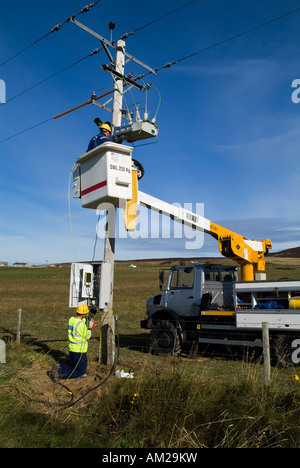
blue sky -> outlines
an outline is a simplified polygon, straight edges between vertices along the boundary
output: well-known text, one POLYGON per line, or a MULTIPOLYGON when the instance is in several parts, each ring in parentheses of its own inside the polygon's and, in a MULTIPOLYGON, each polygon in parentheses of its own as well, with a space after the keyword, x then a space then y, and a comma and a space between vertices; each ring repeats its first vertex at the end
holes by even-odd
MULTIPOLYGON (((133 157, 144 164, 146 173, 140 184, 140 190, 170 203, 188 204, 196 209, 196 203, 203 203, 205 217, 247 237, 259 240, 271 238, 274 251, 299 246, 300 220, 300 168, 299 158, 300 136, 300 105, 292 102, 292 81, 300 78, 299 59, 300 11, 280 20, 192 57, 145 79, 153 84, 147 96, 151 119, 157 111, 158 139, 154 144, 134 147, 133 157)), ((68 187, 70 172, 77 158, 84 153, 91 137, 98 132, 92 120, 97 116, 109 121, 111 114, 90 105, 54 121, 52 117, 88 100, 95 89, 98 95, 112 88, 112 79, 100 66, 109 62, 104 52, 90 57, 22 95, 11 99, 18 94, 78 60, 100 46, 100 41, 68 22, 59 30, 0 67, 0 79, 6 82, 6 103, 0 106, 0 154, 1 162, 0 185, 0 261, 17 262, 48 263, 75 261, 74 244, 78 260, 92 260, 98 217, 96 211, 82 208, 79 200, 70 200, 74 241, 73 245, 70 227, 68 200, 68 187), (14 137, 8 138, 48 119, 46 123, 14 137)), ((126 40, 126 51, 153 67, 157 68, 232 37, 300 7, 300 2, 293 0, 218 0, 208 1, 198 0, 177 12, 137 32, 126 40)), ((17 0, 1 4, 0 29, 0 64, 51 30, 54 26, 80 11, 85 4, 84 0, 29 0, 25 2, 17 0)), ((96 6, 76 19, 109 39, 108 22, 115 21, 114 40, 185 4, 188 0, 173 0, 145 2, 134 0, 128 2, 103 0, 96 6)), ((189 232, 180 239, 164 238, 162 228, 158 238, 117 238, 116 259, 164 257, 219 256, 217 242, 205 234, 202 249, 185 249, 189 232)), ((129 107, 135 102, 143 109, 146 96, 144 92, 135 91, 125 95, 129 107)), ((103 259, 103 239, 98 238, 95 259, 103 259)), ((128 63, 125 72, 133 71, 137 74, 144 72, 137 64, 128 63)), ((149 214, 142 210, 139 218, 142 222, 149 214)))

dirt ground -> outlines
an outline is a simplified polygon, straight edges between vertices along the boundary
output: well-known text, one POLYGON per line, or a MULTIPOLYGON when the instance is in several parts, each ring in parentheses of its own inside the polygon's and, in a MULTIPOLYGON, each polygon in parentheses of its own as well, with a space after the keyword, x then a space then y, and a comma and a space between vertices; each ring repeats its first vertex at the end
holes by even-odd
POLYGON ((13 378, 14 384, 13 386, 16 396, 23 400, 28 398, 31 403, 41 412, 46 414, 74 406, 77 410, 83 405, 87 398, 99 398, 102 390, 102 383, 105 383, 110 375, 109 369, 101 369, 97 363, 92 363, 88 365, 88 373, 87 377, 83 378, 64 380, 59 380, 59 383, 54 383, 47 373, 52 369, 38 363, 30 368, 25 368, 13 378))

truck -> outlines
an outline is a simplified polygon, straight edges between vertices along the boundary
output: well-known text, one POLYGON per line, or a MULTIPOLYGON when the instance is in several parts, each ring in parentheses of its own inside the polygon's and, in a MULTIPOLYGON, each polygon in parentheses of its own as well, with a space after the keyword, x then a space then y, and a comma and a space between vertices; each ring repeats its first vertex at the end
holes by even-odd
MULTIPOLYGON (((142 165, 132 157, 133 148, 113 142, 108 142, 90 151, 78 158, 73 169, 73 198, 80 198, 83 208, 108 210, 109 242, 114 247, 115 218, 109 216, 110 208, 114 215, 116 208, 122 208, 126 230, 136 230, 137 207, 141 205, 167 216, 175 221, 212 236, 217 242, 222 256, 234 262, 234 266, 211 264, 178 265, 170 269, 166 283, 164 279, 164 272, 160 271, 161 293, 147 300, 147 317, 141 321, 141 329, 151 330, 151 348, 154 353, 178 355, 185 344, 224 344, 228 346, 262 347, 262 324, 268 324, 271 344, 276 351, 277 360, 285 365, 298 364, 300 360, 300 281, 267 281, 265 269, 265 256, 272 247, 271 239, 257 240, 246 237, 182 207, 168 203, 138 190, 139 181, 145 173, 142 165)), ((111 310, 113 285, 112 275, 113 265, 106 259, 102 266, 84 264, 73 267, 70 288, 70 308, 86 301, 89 307, 98 308, 106 313, 111 310)))
POLYGON ((151 349, 154 354, 163 355, 179 355, 184 347, 188 345, 208 344, 262 348, 262 323, 268 323, 271 348, 278 363, 285 366, 299 364, 298 350, 300 343, 300 280, 260 281, 238 281, 238 267, 229 265, 209 263, 198 264, 193 263, 172 266, 165 282, 165 271, 161 269, 159 276, 161 293, 147 300, 147 317, 141 321, 141 329, 151 330, 151 349))

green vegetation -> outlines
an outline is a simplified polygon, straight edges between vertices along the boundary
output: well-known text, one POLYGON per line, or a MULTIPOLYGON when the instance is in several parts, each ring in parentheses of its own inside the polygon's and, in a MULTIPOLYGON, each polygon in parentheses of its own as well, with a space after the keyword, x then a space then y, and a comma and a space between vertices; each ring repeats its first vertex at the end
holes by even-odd
MULTIPOLYGON (((46 373, 55 360, 61 362, 67 358, 67 336, 66 325, 71 312, 68 305, 70 267, 28 269, 0 268, 1 311, 0 336, 7 344, 7 369, 0 373, 0 447, 32 447, 163 448, 204 448, 208 447, 235 448, 300 447, 300 381, 295 379, 296 369, 272 369, 272 382, 269 388, 264 387, 263 369, 260 359, 211 358, 194 357, 167 358, 153 356, 148 353, 148 334, 139 327, 140 320, 144 318, 146 299, 158 292, 158 271, 162 264, 154 262, 137 262, 138 268, 128 268, 129 263, 116 263, 114 311, 118 316, 121 347, 118 368, 134 372, 134 379, 119 379, 114 376, 108 377, 110 369, 98 364, 99 344, 99 327, 94 330, 89 350, 89 377, 67 382, 64 386, 53 384, 46 373), (21 345, 15 343, 17 309, 22 307, 21 345), (81 398, 89 390, 89 394, 81 398)), ((287 259, 277 262, 267 264, 269 279, 277 279, 283 277, 300 278, 300 263, 287 259)))

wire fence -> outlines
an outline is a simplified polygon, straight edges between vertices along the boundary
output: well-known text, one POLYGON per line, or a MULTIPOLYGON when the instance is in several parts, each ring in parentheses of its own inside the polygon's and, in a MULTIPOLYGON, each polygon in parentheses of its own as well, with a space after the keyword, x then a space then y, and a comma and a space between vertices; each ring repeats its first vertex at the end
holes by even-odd
MULTIPOLYGON (((259 363, 264 365, 265 384, 269 385, 271 377, 271 366, 288 367, 299 367, 300 363, 292 357, 298 356, 297 348, 293 352, 293 343, 298 342, 293 334, 270 336, 268 323, 262 324, 261 339, 257 339, 249 345, 244 331, 235 331, 235 340, 240 342, 234 345, 224 338, 224 334, 221 330, 214 332, 213 338, 206 337, 203 341, 203 335, 195 334, 194 339, 188 342, 181 343, 175 354, 170 346, 169 337, 163 335, 161 343, 157 346, 154 334, 147 330, 137 333, 125 333, 121 330, 115 338, 115 345, 119 356, 130 364, 130 360, 138 359, 138 355, 134 354, 128 355, 127 350, 143 354, 153 354, 163 355, 180 359, 199 360, 199 358, 212 359, 222 359, 228 361, 244 361, 250 363, 259 363)), ((14 341, 18 344, 27 344, 44 359, 48 357, 57 362, 68 359, 68 338, 62 334, 61 328, 58 336, 49 323, 43 331, 43 337, 27 332, 26 322, 22 331, 22 309, 19 309, 13 317, 14 321, 10 322, 10 326, 0 328, 0 337, 5 343, 14 341)), ((94 331, 89 343, 89 349, 88 353, 92 362, 100 360, 101 329, 99 325, 94 331)))

